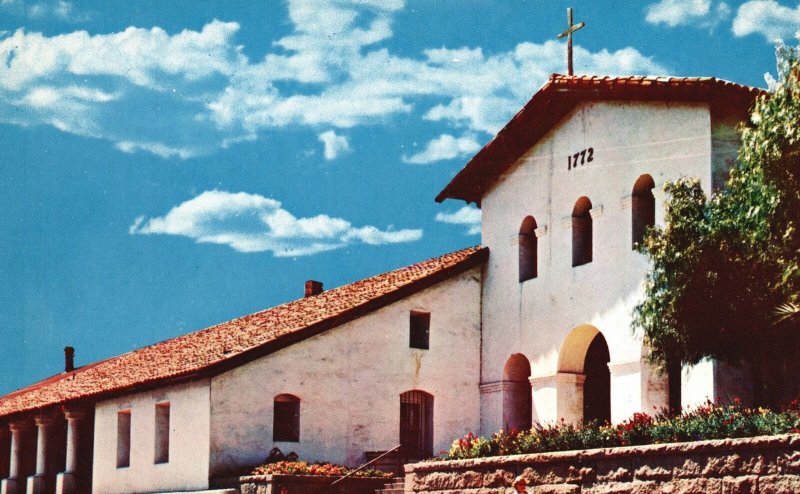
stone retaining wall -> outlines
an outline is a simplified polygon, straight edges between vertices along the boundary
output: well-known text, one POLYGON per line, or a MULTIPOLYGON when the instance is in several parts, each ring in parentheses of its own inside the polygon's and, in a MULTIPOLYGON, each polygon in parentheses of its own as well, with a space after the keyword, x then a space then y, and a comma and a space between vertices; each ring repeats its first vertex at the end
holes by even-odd
POLYGON ((709 441, 510 456, 467 460, 431 462, 406 465, 405 492, 439 494, 490 494, 510 492, 511 481, 518 475, 524 476, 529 483, 528 492, 543 494, 607 494, 706 493, 717 494, 740 493, 747 494, 800 493, 800 434, 709 441))
POLYGON ((277 494, 280 487, 286 486, 290 494, 371 494, 393 480, 389 478, 361 477, 348 477, 331 487, 331 483, 335 481, 336 477, 291 475, 258 475, 219 479, 214 483, 218 487, 232 487, 242 494, 277 494))

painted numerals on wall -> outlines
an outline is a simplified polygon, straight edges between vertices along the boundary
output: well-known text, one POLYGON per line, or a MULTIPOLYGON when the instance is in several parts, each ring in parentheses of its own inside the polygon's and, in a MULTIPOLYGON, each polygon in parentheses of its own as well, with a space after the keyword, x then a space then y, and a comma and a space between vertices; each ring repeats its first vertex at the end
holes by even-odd
POLYGON ((568 170, 570 170, 586 164, 592 162, 594 158, 593 157, 594 151, 592 147, 590 147, 572 155, 568 155, 568 170))

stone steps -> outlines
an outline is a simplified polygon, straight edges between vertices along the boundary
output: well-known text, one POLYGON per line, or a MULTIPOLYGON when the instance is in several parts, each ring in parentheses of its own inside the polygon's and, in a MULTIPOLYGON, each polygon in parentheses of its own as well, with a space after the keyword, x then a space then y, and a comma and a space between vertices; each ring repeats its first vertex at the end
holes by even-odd
POLYGON ((404 478, 398 477, 391 480, 391 481, 384 485, 384 487, 375 491, 375 494, 404 494, 404 478))

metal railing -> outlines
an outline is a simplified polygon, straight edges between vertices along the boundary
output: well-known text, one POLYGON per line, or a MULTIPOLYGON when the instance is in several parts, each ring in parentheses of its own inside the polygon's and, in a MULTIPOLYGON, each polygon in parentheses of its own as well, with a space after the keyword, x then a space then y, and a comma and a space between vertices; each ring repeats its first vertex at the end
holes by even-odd
POLYGON ((402 445, 398 444, 398 445, 389 450, 382 453, 380 455, 365 463, 329 484, 322 490, 319 492, 327 492, 334 486, 340 482, 360 471, 375 463, 379 460, 389 455, 394 452, 398 451, 402 445))

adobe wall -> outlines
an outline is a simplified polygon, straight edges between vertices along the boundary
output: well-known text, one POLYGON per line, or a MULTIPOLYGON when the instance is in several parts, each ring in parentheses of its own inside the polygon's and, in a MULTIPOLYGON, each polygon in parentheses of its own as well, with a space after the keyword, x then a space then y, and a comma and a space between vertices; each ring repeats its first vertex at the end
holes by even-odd
POLYGON ((528 492, 540 494, 550 493, 567 494, 633 493, 650 494, 664 493, 759 494, 800 493, 800 434, 778 436, 705 441, 697 442, 511 456, 468 460, 421 463, 406 466, 406 492, 437 494, 475 493, 488 494, 511 492, 510 484, 517 475, 523 475, 529 482, 528 492))
POLYGON ((357 319, 215 377, 211 381, 210 476, 214 477, 238 468, 263 462, 274 446, 286 453, 296 452, 301 459, 357 466, 365 462, 365 451, 388 451, 399 443, 400 415, 400 394, 410 390, 420 390, 433 395, 433 453, 449 448, 451 440, 479 427, 480 331, 480 293, 481 267, 476 267, 357 319), (274 396, 285 393, 300 397, 299 442, 273 441, 274 396), (430 312, 430 349, 409 348, 409 319, 411 311, 430 312))
MULTIPOLYGON (((560 398, 582 397, 574 377, 559 366, 560 351, 572 329, 587 324, 602 332, 610 351, 612 423, 622 421, 633 413, 667 405, 665 387, 642 361, 642 340, 631 335, 631 312, 643 295, 642 283, 648 268, 648 259, 631 248, 632 191, 637 178, 648 173, 655 182, 656 224, 663 224, 665 197, 662 184, 683 176, 699 176, 704 190, 710 191, 712 150, 711 115, 708 105, 696 103, 679 104, 626 102, 589 102, 579 105, 535 145, 486 192, 482 199, 482 244, 491 250, 483 285, 482 396, 482 434, 489 434, 504 426, 500 385, 505 364, 511 355, 521 352, 530 362, 534 421, 579 420, 582 414, 582 402, 560 398), (572 210, 581 195, 591 199, 593 223, 593 260, 588 264, 572 267, 572 210), (538 251, 538 277, 520 283, 518 275, 519 229, 525 216, 532 215, 537 223, 538 251), (576 167, 569 166, 568 157, 592 148, 592 160, 576 167)), ((713 385, 702 379, 697 382, 684 381, 684 387, 701 388, 695 401, 682 403, 689 407, 714 395, 713 385)), ((574 349, 576 356, 582 358, 579 347, 574 349)))
POLYGON ((98 402, 95 411, 94 457, 93 464, 93 492, 105 494, 183 490, 200 490, 208 488, 209 454, 209 379, 197 381, 145 391, 98 402), (169 459, 165 462, 155 463, 156 428, 155 423, 156 405, 166 402, 170 405, 169 459), (128 411, 131 417, 129 466, 117 467, 118 415, 119 411, 128 411))

